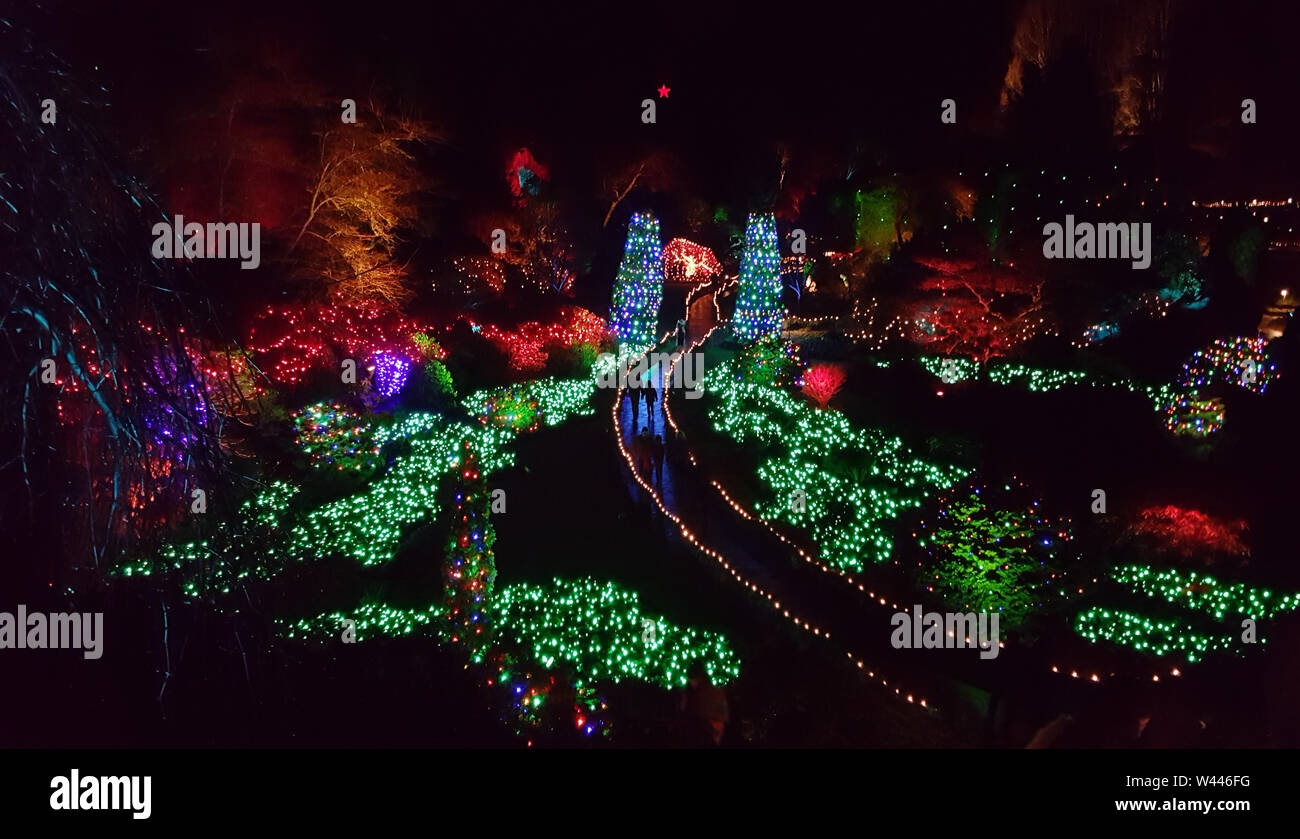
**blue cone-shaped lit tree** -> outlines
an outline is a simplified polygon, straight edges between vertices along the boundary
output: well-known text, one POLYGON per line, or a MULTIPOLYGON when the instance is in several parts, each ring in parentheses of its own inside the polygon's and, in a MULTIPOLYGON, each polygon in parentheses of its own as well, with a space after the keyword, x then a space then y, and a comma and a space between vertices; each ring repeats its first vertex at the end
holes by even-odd
POLYGON ((659 221, 650 213, 640 212, 634 214, 630 220, 624 255, 615 281, 611 309, 611 327, 621 345, 627 345, 630 351, 639 351, 652 345, 655 341, 659 307, 662 301, 664 280, 660 239, 659 221))
POLYGON ((780 258, 775 219, 772 213, 753 213, 748 216, 744 252, 741 265, 737 301, 732 324, 733 331, 741 341, 749 342, 781 334, 785 313, 781 299, 780 258))

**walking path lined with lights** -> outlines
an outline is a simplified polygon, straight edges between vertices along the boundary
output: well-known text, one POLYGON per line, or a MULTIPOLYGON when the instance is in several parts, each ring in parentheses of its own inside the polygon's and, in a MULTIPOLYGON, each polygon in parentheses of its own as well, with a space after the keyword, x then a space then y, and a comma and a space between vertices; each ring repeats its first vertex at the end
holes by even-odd
MULTIPOLYGON (((680 513, 689 478, 678 472, 676 462, 665 461, 664 492, 655 487, 653 479, 642 475, 626 442, 632 436, 624 426, 624 416, 630 419, 630 407, 625 405, 624 389, 620 386, 611 410, 612 424, 618 446, 628 468, 631 480, 646 494, 652 504, 678 531, 680 536, 696 550, 713 561, 737 583, 806 633, 829 641, 831 634, 807 609, 793 608, 789 598, 778 597, 772 587, 770 571, 742 548, 727 545, 740 535, 731 528, 721 528, 706 539, 686 522, 680 513)), ((868 667, 866 660, 845 649, 845 655, 869 679, 891 689, 899 699, 934 711, 931 701, 915 692, 911 685, 906 689, 890 680, 874 666, 868 667)), ((657 427, 662 428, 663 392, 659 391, 656 406, 657 427)), ((708 333, 695 339, 687 350, 692 352, 712 333, 712 328, 708 333)))
MULTIPOLYGON (((694 452, 690 451, 687 456, 691 466, 700 471, 700 477, 711 485, 732 514, 759 525, 795 553, 803 562, 831 575, 838 577, 866 598, 872 606, 888 610, 891 614, 907 608, 896 601, 897 595, 870 590, 867 584, 844 570, 832 568, 809 553, 771 524, 735 500, 720 482, 703 474, 694 452)), ((1104 682, 1098 668, 1064 664, 1048 664, 1049 672, 1096 684, 1104 682)), ((1148 668, 1147 675, 1152 682, 1160 682, 1162 676, 1177 678, 1183 674, 1178 666, 1148 668)), ((678 425, 672 413, 671 402, 664 393, 662 403, 662 414, 667 427, 676 433, 678 425)), ((702 346, 714 330, 708 332, 690 344, 692 349, 702 346)), ((678 476, 678 483, 684 483, 682 477, 678 476)), ((1005 643, 1000 643, 1005 650, 1005 643)))

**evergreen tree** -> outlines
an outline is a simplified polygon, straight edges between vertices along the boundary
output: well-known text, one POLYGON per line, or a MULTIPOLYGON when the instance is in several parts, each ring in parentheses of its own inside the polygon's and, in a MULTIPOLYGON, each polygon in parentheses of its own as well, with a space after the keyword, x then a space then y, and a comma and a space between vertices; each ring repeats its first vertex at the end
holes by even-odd
POLYGON ((1058 605, 1070 590, 1063 573, 1066 563, 1057 555, 1072 539, 1067 523, 1050 520, 1040 513, 1037 500, 1027 507, 993 506, 985 501, 991 490, 986 487, 976 488, 969 496, 949 498, 934 523, 923 525, 922 545, 936 561, 920 573, 920 581, 955 610, 999 612, 1002 629, 1016 629, 1045 609, 1058 605))
POLYGON ((739 279, 739 288, 732 328, 738 338, 747 342, 781 334, 785 313, 780 294, 780 256, 774 215, 770 213, 748 215, 745 244, 739 279))
POLYGON ((634 213, 630 221, 624 255, 615 281, 611 310, 611 329, 617 336, 619 343, 628 345, 631 350, 638 351, 649 347, 655 342, 659 308, 662 301, 664 280, 658 219, 647 212, 634 213))

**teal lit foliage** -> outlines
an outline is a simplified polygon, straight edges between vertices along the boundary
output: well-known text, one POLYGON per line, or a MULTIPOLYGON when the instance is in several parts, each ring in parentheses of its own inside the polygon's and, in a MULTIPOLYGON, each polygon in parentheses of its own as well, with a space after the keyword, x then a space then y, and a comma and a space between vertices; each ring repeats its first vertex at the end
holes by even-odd
POLYGON ((484 635, 487 605, 495 583, 496 573, 493 551, 496 536, 490 517, 491 500, 484 476, 479 471, 477 460, 469 440, 462 442, 460 463, 444 566, 444 590, 452 642, 465 642, 473 651, 479 648, 488 640, 484 635))
POLYGON ((591 414, 590 399, 596 388, 596 380, 585 378, 574 379, 547 378, 476 392, 465 399, 462 403, 466 410, 480 419, 483 423, 520 432, 534 430, 542 424, 554 426, 573 416, 591 414))
POLYGON ((248 580, 264 580, 278 572, 282 566, 282 558, 275 549, 288 522, 291 503, 300 489, 286 482, 275 482, 242 504, 234 517, 219 524, 214 535, 208 538, 188 541, 167 541, 152 557, 127 561, 109 572, 116 577, 161 576, 175 579, 187 599, 211 597, 230 593, 234 587, 248 580))
POLYGON ((785 312, 781 299, 780 257, 775 218, 771 213, 749 214, 745 236, 745 246, 740 269, 736 306, 731 326, 742 343, 780 335, 783 327, 785 312))
MULTIPOLYGON (((1147 395, 1159 410, 1175 395, 1176 389, 1170 385, 1146 386, 1129 379, 1100 379, 1092 377, 1085 371, 1051 367, 1033 366, 1002 359, 993 359, 987 366, 986 378, 993 384, 1023 388, 1031 392, 1049 392, 1075 385, 1086 385, 1094 387, 1117 387, 1147 395)), ((936 377, 942 377, 946 367, 956 373, 955 381, 962 381, 978 376, 979 364, 973 360, 957 357, 923 356, 917 359, 921 366, 936 377)), ((884 369, 892 366, 892 362, 882 361, 876 364, 884 369)))
POLYGON ((1145 395, 1150 401, 1154 410, 1163 416, 1167 428, 1177 435, 1203 437, 1218 431, 1225 417, 1219 400, 1203 400, 1198 398, 1198 392, 1169 384, 1145 385, 1128 378, 1091 378, 1085 372, 1004 362, 990 367, 988 379, 995 384, 1022 387, 1034 393, 1045 393, 1076 385, 1087 385, 1093 387, 1114 387, 1145 395))
POLYGON ((611 309, 610 327, 620 344, 627 344, 631 351, 638 352, 655 344, 659 308, 662 301, 664 277, 663 273, 659 221, 650 213, 638 212, 631 217, 623 258, 615 279, 611 309))
POLYGON ((892 527, 903 510, 917 506, 933 492, 950 486, 967 474, 964 469, 934 465, 914 456, 899 439, 874 430, 856 428, 839 412, 819 410, 779 388, 743 382, 736 373, 733 362, 722 363, 708 373, 704 390, 716 397, 708 412, 714 428, 742 445, 754 446, 771 454, 757 472, 771 492, 771 499, 755 505, 760 516, 806 529, 819 547, 822 559, 837 570, 861 571, 866 563, 887 562, 893 550, 892 527))
POLYGON ((999 612, 1002 626, 1011 629, 1020 628, 1032 617, 1055 608, 1079 593, 1067 580, 1066 568, 1079 558, 1070 545, 1073 539, 1068 520, 1052 520, 1041 513, 1038 500, 1022 506, 1010 506, 1011 496, 1021 491, 1008 484, 999 492, 983 486, 942 499, 937 517, 921 525, 918 542, 934 561, 919 572, 919 581, 954 610, 999 612), (1001 498, 1001 506, 996 506, 995 498, 1001 498))
POLYGON ((1112 320, 1108 320, 1089 326, 1084 333, 1084 338, 1087 343, 1092 343, 1099 342, 1121 333, 1121 325, 1117 322, 1112 320))
POLYGON ((1160 569, 1135 564, 1119 566, 1110 571, 1110 576, 1118 582, 1128 585, 1136 591, 1149 597, 1161 599, 1171 604, 1206 613, 1215 619, 1236 618, 1267 619, 1281 613, 1293 611, 1300 606, 1300 594, 1276 594, 1270 590, 1244 584, 1222 582, 1210 575, 1194 571, 1168 568, 1160 569))
POLYGON ((740 660, 721 634, 676 626, 665 618, 642 613, 637 594, 612 583, 586 578, 568 581, 556 579, 549 585, 516 584, 500 590, 492 601, 493 621, 500 635, 531 649, 533 657, 549 668, 561 663, 575 669, 584 680, 639 680, 670 688, 684 687, 691 662, 702 660, 713 684, 726 684, 739 676, 740 660), (653 631, 642 620, 652 621, 653 631))
POLYGON ((798 352, 798 347, 777 337, 769 337, 755 342, 745 347, 735 358, 735 365, 738 376, 744 381, 749 383, 772 386, 792 386, 797 379, 801 364, 798 352))
POLYGON ((1162 297, 1177 300, 1193 300, 1201 298, 1204 292, 1204 282, 1201 276, 1201 254, 1195 238, 1186 233, 1172 232, 1162 236, 1156 246, 1155 267, 1157 275, 1165 281, 1165 287, 1159 292, 1162 297))
POLYGON ((314 467, 366 473, 374 469, 378 462, 379 448, 375 445, 369 432, 372 426, 354 412, 348 410, 338 403, 319 402, 292 414, 298 429, 297 445, 311 457, 311 462, 314 467))

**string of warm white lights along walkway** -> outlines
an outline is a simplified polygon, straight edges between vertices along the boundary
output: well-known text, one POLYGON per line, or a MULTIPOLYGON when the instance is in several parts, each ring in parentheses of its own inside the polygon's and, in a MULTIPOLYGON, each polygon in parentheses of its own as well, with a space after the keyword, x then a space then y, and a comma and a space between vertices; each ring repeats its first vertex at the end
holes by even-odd
MULTIPOLYGON (((670 520, 678 527, 683 538, 703 554, 716 562, 737 582, 752 593, 766 600, 771 607, 793 622, 795 626, 829 641, 831 635, 783 606, 772 593, 747 578, 734 568, 723 554, 709 547, 697 537, 683 521, 667 507, 662 498, 652 485, 641 476, 629 451, 624 443, 622 426, 619 414, 624 388, 620 382, 611 412, 611 416, 617 444, 633 478, 646 492, 665 517, 670 520)), ((882 686, 889 687, 889 681, 874 669, 867 669, 866 661, 846 650, 846 655, 868 678, 880 682, 882 686)), ((937 711, 925 698, 917 698, 913 693, 904 693, 901 687, 894 687, 894 694, 912 704, 917 704, 931 711, 937 711)), ((715 326, 698 341, 690 345, 686 352, 692 352, 719 327, 715 326)), ((667 340, 667 333, 660 340, 656 346, 667 340)), ((662 393, 659 400, 666 406, 662 393)), ((629 365, 629 369, 638 360, 634 359, 629 365)))
POLYGON ((719 287, 712 292, 711 302, 715 311, 715 323, 720 323, 722 319, 721 312, 718 301, 721 296, 730 288, 738 285, 738 275, 727 275, 719 280, 715 278, 704 281, 692 287, 687 294, 684 306, 686 317, 689 321, 690 307, 696 294, 715 282, 720 282, 719 287))
MULTIPOLYGON (((866 588, 865 584, 857 581, 852 574, 840 569, 833 568, 808 553, 765 520, 759 517, 735 500, 720 482, 712 478, 707 478, 723 500, 732 510, 746 520, 760 524, 774 536, 794 550, 804 561, 818 568, 823 572, 833 574, 868 597, 871 604, 899 611, 901 607, 889 598, 866 588)), ((660 396, 665 420, 676 434, 679 428, 672 413, 666 390, 662 390, 660 396)), ((1079 668, 1054 664, 1049 666, 1050 672, 1068 675, 1079 680, 1079 668)), ((720 323, 689 347, 689 352, 704 344, 714 331, 724 325, 720 323)), ((1101 684, 1102 679, 1095 671, 1083 678, 1088 682, 1101 684)), ((693 467, 700 468, 693 450, 688 449, 688 457, 693 467)), ((1169 675, 1175 677, 1183 675, 1179 667, 1171 667, 1169 675)), ((1161 674, 1153 671, 1150 681, 1159 682, 1161 674)), ((674 359, 668 371, 670 377, 678 360, 674 359)), ((999 647, 1005 649, 1005 642, 999 641, 999 647)))

